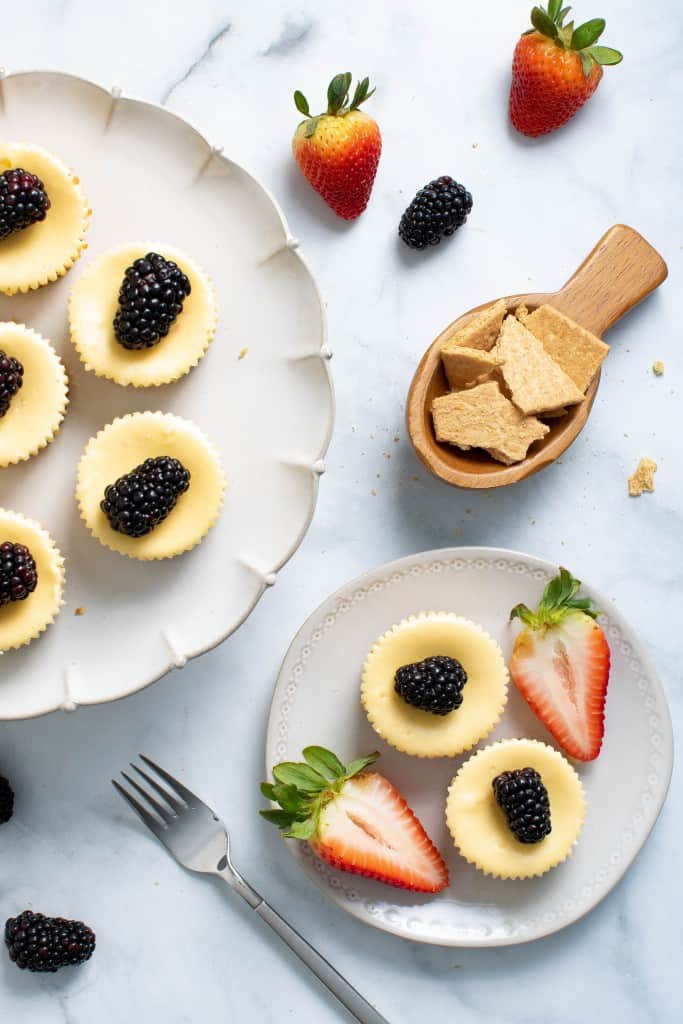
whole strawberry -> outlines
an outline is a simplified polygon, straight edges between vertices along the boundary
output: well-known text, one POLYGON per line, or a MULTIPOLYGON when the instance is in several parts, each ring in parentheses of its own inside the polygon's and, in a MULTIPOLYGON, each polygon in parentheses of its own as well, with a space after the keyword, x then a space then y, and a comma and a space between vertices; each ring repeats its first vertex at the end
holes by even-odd
POLYGON ((564 24, 571 7, 562 7, 562 0, 549 0, 547 8, 535 6, 531 13, 532 28, 522 35, 514 51, 509 106, 510 118, 515 128, 524 135, 533 137, 552 132, 570 120, 594 93, 603 75, 602 65, 618 64, 622 59, 621 53, 608 47, 595 45, 605 28, 605 21, 601 18, 592 19, 574 29, 574 21, 564 24))
POLYGON ((295 131, 292 146, 295 158, 308 181, 337 215, 347 220, 355 219, 365 210, 370 197, 381 152, 381 137, 378 125, 372 118, 358 109, 372 94, 367 76, 357 84, 353 97, 349 100, 351 73, 335 75, 328 88, 328 107, 325 113, 311 117, 307 99, 297 90, 294 94, 295 106, 305 117, 295 131))

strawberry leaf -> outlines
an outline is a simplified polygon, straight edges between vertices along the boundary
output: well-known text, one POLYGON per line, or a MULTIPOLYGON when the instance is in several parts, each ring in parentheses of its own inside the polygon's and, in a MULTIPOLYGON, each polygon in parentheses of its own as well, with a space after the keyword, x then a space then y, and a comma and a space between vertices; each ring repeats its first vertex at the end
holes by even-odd
POLYGON ((345 768, 345 777, 351 777, 360 773, 380 756, 378 750, 365 757, 357 759, 349 763, 345 768))
POLYGON ((262 794, 265 798, 270 800, 277 803, 277 798, 275 794, 275 786, 271 783, 265 782, 260 783, 260 789, 262 794))
POLYGON ((589 598, 576 596, 581 585, 580 581, 574 578, 568 570, 561 567, 558 574, 546 586, 537 610, 533 613, 525 604, 515 605, 510 614, 510 619, 519 618, 525 625, 534 630, 555 625, 560 622, 568 612, 581 612, 593 618, 597 618, 598 612, 589 598))
POLYGON ((599 65, 615 65, 619 63, 623 60, 623 55, 615 49, 603 46, 591 46, 584 51, 591 56, 599 65))
POLYGON ((295 105, 298 111, 307 117, 310 115, 310 110, 308 102, 304 95, 297 89, 294 93, 294 99, 295 105))
POLYGON ((314 818, 308 818, 302 821, 296 821, 292 823, 289 831, 285 833, 286 837, 305 841, 310 839, 314 835, 316 828, 316 822, 314 818))
POLYGON ((369 78, 367 77, 358 82, 349 109, 352 110, 356 109, 370 97, 374 94, 375 89, 369 89, 369 78))
POLYGON ((317 116, 307 120, 304 134, 306 138, 311 138, 315 133, 320 117, 321 116, 317 116))
POLYGON ((583 71, 586 78, 589 78, 595 63, 587 51, 580 51, 579 55, 581 62, 583 71))
POLYGON ((325 788, 326 784, 325 778, 308 765, 300 763, 283 762, 273 767, 273 776, 277 781, 286 785, 292 785, 305 792, 316 793, 325 788))
POLYGON ((571 41, 571 48, 578 51, 583 49, 596 43, 605 28, 606 24, 605 20, 601 18, 596 18, 585 23, 574 29, 571 41))
POLYGON ((347 72, 335 76, 330 83, 327 94, 328 102, 328 114, 337 114, 345 104, 351 82, 351 74, 347 72))
POLYGON ((556 20, 557 26, 562 27, 565 18, 571 9, 572 7, 568 6, 561 9, 556 20))
POLYGON ((558 31, 555 23, 543 8, 536 6, 531 10, 531 21, 535 29, 549 38, 556 39, 558 35, 558 31))
POLYGON ((278 783, 273 788, 275 801, 280 804, 282 809, 299 817, 307 816, 310 803, 310 798, 306 796, 295 786, 278 783))
POLYGON ((560 11, 561 5, 562 0, 549 0, 547 7, 547 12, 550 18, 555 22, 557 22, 558 15, 560 11))
POLYGON ((294 823, 293 816, 287 812, 277 809, 263 809, 258 812, 264 819, 274 824, 281 829, 288 829, 292 827, 294 823))
POLYGON ((344 773, 344 767, 340 760, 331 751, 319 746, 308 746, 302 750, 303 757, 306 761, 313 769, 326 778, 333 781, 339 779, 344 773))

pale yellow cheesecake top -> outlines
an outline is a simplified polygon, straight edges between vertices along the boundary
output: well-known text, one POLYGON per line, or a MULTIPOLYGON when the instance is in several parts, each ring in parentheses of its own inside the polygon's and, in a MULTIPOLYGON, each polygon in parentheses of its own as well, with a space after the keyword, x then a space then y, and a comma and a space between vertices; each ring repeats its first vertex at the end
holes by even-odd
POLYGON ((499 645, 477 624, 450 612, 421 612, 394 625, 376 642, 366 659, 362 674, 361 699, 369 720, 376 732, 394 747, 411 755, 428 758, 455 755, 469 749, 492 730, 500 718, 507 698, 508 674, 499 645), (439 654, 458 659, 469 677, 463 689, 463 701, 460 707, 442 716, 410 706, 394 691, 395 675, 398 668, 439 654))
POLYGON ((31 290, 62 277, 78 258, 85 246, 84 238, 91 210, 80 186, 79 178, 58 158, 39 146, 21 143, 0 142, 0 173, 11 169, 22 168, 40 178, 50 201, 50 207, 44 219, 16 232, 0 241, 0 291, 10 295, 31 290))
POLYGON ((465 762, 451 783, 446 804, 446 821, 455 843, 464 857, 484 872, 502 878, 526 878, 542 874, 564 861, 570 854, 578 838, 585 816, 585 798, 579 775, 561 753, 540 741, 524 739, 509 739, 492 744, 477 752, 465 762), (552 831, 536 844, 522 844, 509 829, 503 810, 497 804, 492 786, 493 780, 503 771, 534 767, 540 774, 548 793, 552 831))
POLYGON ((71 338, 86 368, 119 384, 138 387, 162 385, 180 378, 198 363, 207 350, 215 334, 217 321, 217 306, 213 285, 209 277, 191 257, 168 245, 157 242, 134 242, 121 245, 102 254, 90 264, 72 289, 69 302, 69 317, 71 338), (176 263, 189 279, 191 291, 166 337, 150 348, 139 350, 128 350, 116 340, 113 323, 118 307, 118 297, 126 269, 149 252, 155 252, 176 263))
POLYGON ((221 510, 226 482, 218 453, 210 441, 196 425, 175 415, 159 412, 142 412, 117 418, 89 441, 79 463, 76 496, 82 518, 93 535, 104 545, 127 556, 144 560, 169 558, 187 551, 201 541, 215 522, 221 510), (133 538, 113 530, 100 506, 106 487, 150 458, 167 456, 178 459, 190 473, 190 488, 181 495, 168 517, 144 537, 133 538))
POLYGON ((6 542, 23 545, 28 548, 36 564, 37 584, 35 591, 21 601, 14 601, 0 607, 0 652, 21 647, 37 637, 53 622, 61 607, 64 583, 64 563, 59 551, 47 531, 34 521, 18 513, 0 508, 0 545, 6 542))
POLYGON ((8 410, 0 419, 0 468, 28 459, 51 441, 64 418, 68 400, 68 381, 64 366, 50 343, 38 333, 23 325, 11 322, 1 322, 0 327, 0 351, 19 360, 24 369, 22 386, 12 398, 8 410))

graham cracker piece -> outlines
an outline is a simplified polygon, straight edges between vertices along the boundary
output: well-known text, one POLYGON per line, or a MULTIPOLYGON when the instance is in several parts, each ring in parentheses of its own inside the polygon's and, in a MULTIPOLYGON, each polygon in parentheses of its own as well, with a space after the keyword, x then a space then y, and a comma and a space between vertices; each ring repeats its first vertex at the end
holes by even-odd
POLYGON ((449 337, 442 348, 442 354, 446 347, 449 351, 454 347, 463 347, 488 351, 493 347, 497 339, 503 319, 507 311, 505 303, 500 300, 480 312, 462 328, 449 337))
POLYGON ((655 360, 652 365, 652 369, 653 373, 657 376, 663 375, 664 371, 664 363, 660 360, 655 360))
POLYGON ((476 382, 478 378, 488 374, 499 365, 500 360, 493 354, 483 350, 461 346, 454 346, 450 343, 442 349, 441 354, 444 369, 449 383, 452 389, 459 389, 476 382))
POLYGON ((524 318, 524 325, 543 345, 547 352, 572 380, 581 391, 585 392, 609 351, 609 345, 565 315, 546 303, 524 318))
POLYGON ((628 479, 628 492, 630 496, 640 496, 644 492, 653 492, 655 488, 654 485, 654 475, 657 470, 657 464, 652 460, 646 457, 641 458, 635 471, 628 479))
POLYGON ((540 414, 555 411, 566 406, 578 404, 584 400, 584 394, 551 357, 537 338, 513 316, 508 316, 504 321, 495 352, 502 360, 501 372, 510 391, 513 403, 526 415, 540 414))
POLYGON ((482 448, 499 461, 509 465, 524 459, 531 444, 545 436, 550 428, 534 417, 524 416, 501 392, 497 384, 491 381, 465 391, 455 392, 433 399, 432 412, 437 440, 455 445, 464 450, 472 448, 482 448))

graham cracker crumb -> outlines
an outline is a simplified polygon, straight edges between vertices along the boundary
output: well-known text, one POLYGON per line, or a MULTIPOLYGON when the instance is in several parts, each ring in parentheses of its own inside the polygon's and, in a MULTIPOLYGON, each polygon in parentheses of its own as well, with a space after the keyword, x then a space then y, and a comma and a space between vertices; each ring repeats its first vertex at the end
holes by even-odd
POLYGON ((499 300, 474 316, 466 325, 453 333, 444 341, 444 346, 462 346, 467 348, 488 351, 493 347, 497 339, 503 319, 507 310, 504 302, 499 300))
POLYGON ((584 401, 584 394, 548 353, 541 342, 521 323, 514 316, 508 316, 504 321, 499 339, 494 352, 502 361, 502 374, 515 405, 526 415, 542 414, 555 411, 584 401))
POLYGON ((500 391, 496 383, 488 382, 466 391, 455 392, 435 398, 432 405, 432 413, 437 441, 453 444, 465 450, 475 447, 485 449, 494 458, 509 465, 522 460, 533 442, 541 439, 549 432, 549 428, 534 417, 522 414, 500 391))
POLYGON ((609 346, 596 336, 548 304, 543 304, 525 318, 525 325, 540 341, 548 354, 574 382, 581 392, 585 392, 609 351, 609 346))
POLYGON ((628 479, 628 492, 630 496, 640 496, 644 492, 653 492, 655 488, 654 485, 654 475, 657 470, 657 464, 652 460, 646 457, 641 458, 635 471, 628 479))
POLYGON ((664 372, 664 366, 663 362, 659 360, 655 360, 652 365, 652 369, 653 373, 657 376, 661 376, 664 372))
POLYGON ((243 347, 240 351, 238 355, 238 360, 243 360, 246 356, 247 355, 249 350, 248 347, 243 347))
POLYGON ((80 606, 76 608, 75 607, 74 614, 76 616, 82 616, 86 613, 86 609, 85 606, 80 606))
POLYGON ((377 494, 377 493, 376 489, 372 488, 370 492, 372 496, 376 496, 377 494))

